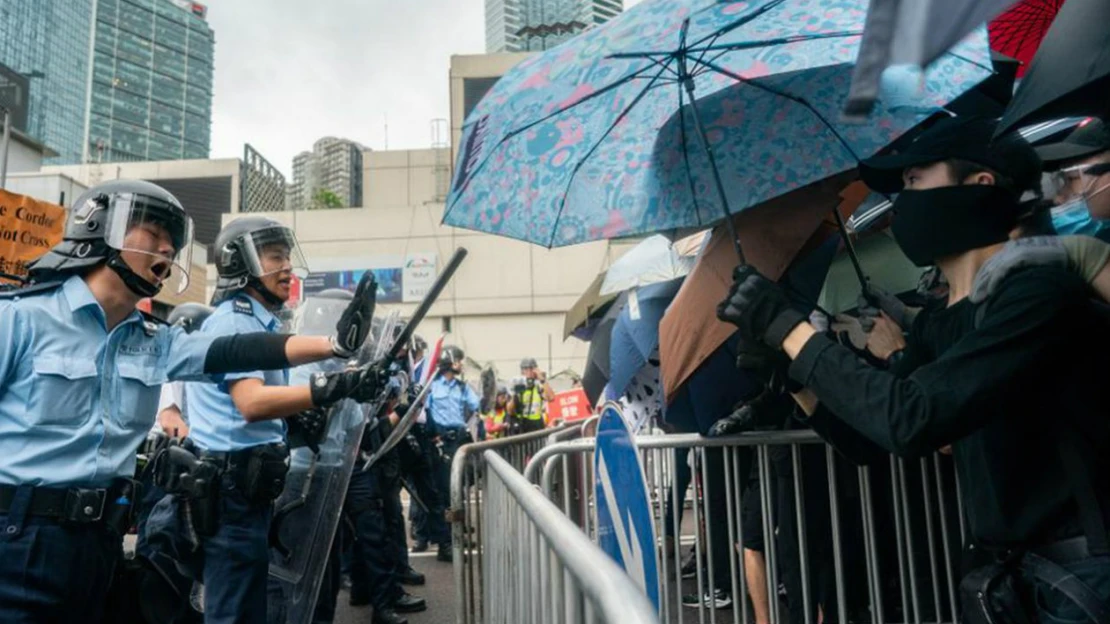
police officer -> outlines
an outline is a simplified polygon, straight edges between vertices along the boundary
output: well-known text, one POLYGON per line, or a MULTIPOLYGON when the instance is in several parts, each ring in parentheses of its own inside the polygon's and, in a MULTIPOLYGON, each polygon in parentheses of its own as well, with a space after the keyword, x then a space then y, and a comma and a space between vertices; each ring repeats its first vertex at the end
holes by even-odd
MULTIPOLYGON (((375 397, 378 382, 356 370, 313 374, 308 386, 288 387, 288 370, 268 371, 257 370, 226 375, 216 384, 188 384, 186 392, 190 418, 190 438, 199 450, 198 459, 215 466, 222 474, 215 484, 219 493, 203 497, 215 508, 206 527, 197 529, 205 589, 205 622, 266 622, 268 555, 268 536, 273 501, 283 489, 288 463, 284 418, 311 419, 313 407, 327 405, 317 395, 366 401, 375 397)), ((289 297, 293 273, 306 267, 293 232, 279 223, 264 217, 243 217, 228 224, 217 234, 214 249, 218 280, 212 303, 216 309, 202 327, 202 335, 226 336, 275 333, 279 326, 278 314, 289 297)), ((366 273, 337 328, 339 334, 334 340, 336 354, 349 358, 365 339, 370 326, 376 288, 371 272, 366 273)), ((175 495, 171 505, 191 505, 189 496, 175 495)))
MULTIPOLYGON (((136 310, 137 303, 175 282, 179 292, 187 285, 193 225, 178 201, 162 188, 146 182, 119 180, 96 186, 77 198, 67 215, 62 241, 29 267, 32 286, 1 295, 0 302, 0 457, 0 601, 0 622, 99 621, 108 583, 121 553, 121 533, 130 525, 136 450, 153 425, 160 385, 170 379, 207 380, 235 371, 282 368, 334 356, 333 341, 325 337, 295 337, 263 334, 228 337, 184 333, 136 310)), ((372 380, 371 371, 358 371, 341 378, 326 378, 311 399, 320 404, 338 400, 360 382, 372 380)))
MULTIPOLYGON (((408 621, 398 613, 422 612, 426 607, 425 600, 408 594, 402 586, 402 580, 423 582, 423 576, 412 571, 408 564, 400 491, 400 458, 396 446, 367 470, 362 470, 362 464, 357 464, 349 484, 345 510, 354 528, 354 547, 352 555, 350 604, 354 606, 373 605, 373 622, 377 624, 404 624, 408 621)), ((401 388, 396 386, 397 395, 390 396, 380 412, 369 424, 363 440, 363 449, 368 457, 380 448, 399 419, 395 409, 401 388)))
POLYGON ((514 388, 513 407, 514 418, 517 432, 524 433, 541 430, 546 426, 546 404, 554 399, 554 392, 547 382, 545 373, 539 369, 537 361, 533 358, 526 358, 521 361, 520 366, 523 383, 514 388))
POLYGON ((438 543, 437 561, 452 562, 451 535, 444 519, 446 510, 450 505, 450 483, 451 463, 455 453, 461 445, 471 442, 466 426, 468 419, 479 410, 479 397, 461 378, 462 365, 464 357, 463 351, 456 346, 445 346, 438 362, 438 375, 431 383, 426 406, 431 424, 436 435, 439 452, 436 468, 438 497, 429 512, 429 537, 438 543), (431 522, 436 522, 436 533, 432 530, 431 522))

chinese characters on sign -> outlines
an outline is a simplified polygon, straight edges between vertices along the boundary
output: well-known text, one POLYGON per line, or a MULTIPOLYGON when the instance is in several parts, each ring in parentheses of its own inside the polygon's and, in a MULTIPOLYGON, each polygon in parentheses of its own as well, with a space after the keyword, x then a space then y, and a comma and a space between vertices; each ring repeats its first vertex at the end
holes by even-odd
POLYGON ((407 303, 412 302, 421 302, 436 279, 436 253, 413 253, 406 257, 402 276, 403 290, 402 301, 407 303))
POLYGON ((579 388, 561 392, 556 394, 553 401, 549 402, 547 412, 549 420, 561 419, 566 422, 583 419, 592 415, 592 409, 584 391, 579 388))

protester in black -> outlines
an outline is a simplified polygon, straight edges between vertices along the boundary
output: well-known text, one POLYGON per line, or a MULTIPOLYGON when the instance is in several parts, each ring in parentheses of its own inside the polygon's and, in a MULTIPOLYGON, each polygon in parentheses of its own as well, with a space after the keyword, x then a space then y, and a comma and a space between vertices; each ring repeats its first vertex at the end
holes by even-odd
MULTIPOLYGON (((903 456, 921 456, 951 444, 972 539, 996 552, 1029 551, 1061 566, 1081 580, 1088 598, 1110 599, 1110 556, 1106 550, 1105 509, 1110 508, 1110 436, 1102 379, 1110 362, 1110 327, 1090 305, 1086 284, 1075 274, 1057 268, 1032 268, 1009 275, 992 298, 977 306, 967 299, 976 270, 999 249, 1022 215, 1018 192, 1033 187, 1040 173, 1036 158, 1025 143, 1013 137, 992 144, 993 122, 950 118, 928 130, 902 154, 873 159, 860 168, 865 181, 876 190, 899 193, 892 230, 907 257, 921 266, 936 264, 949 282, 947 305, 926 310, 914 321, 903 361, 892 371, 874 369, 806 323, 779 287, 745 265, 737 269, 729 298, 719 308, 719 317, 737 325, 744 340, 784 351, 792 360, 789 376, 808 390, 797 395, 816 430, 852 452, 885 450, 903 456)), ((1085 611, 1072 598, 1038 579, 1033 584, 1040 621, 1084 621, 1085 611)))

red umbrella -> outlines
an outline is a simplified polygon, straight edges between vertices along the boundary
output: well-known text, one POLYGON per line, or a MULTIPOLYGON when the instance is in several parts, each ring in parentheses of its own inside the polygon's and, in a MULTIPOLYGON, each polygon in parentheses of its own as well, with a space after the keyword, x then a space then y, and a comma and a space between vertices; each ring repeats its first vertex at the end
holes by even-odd
POLYGON ((991 49, 995 51, 1018 60, 1021 64, 1016 75, 1022 77, 1057 14, 1066 0, 1022 0, 1011 7, 989 23, 988 28, 991 49))

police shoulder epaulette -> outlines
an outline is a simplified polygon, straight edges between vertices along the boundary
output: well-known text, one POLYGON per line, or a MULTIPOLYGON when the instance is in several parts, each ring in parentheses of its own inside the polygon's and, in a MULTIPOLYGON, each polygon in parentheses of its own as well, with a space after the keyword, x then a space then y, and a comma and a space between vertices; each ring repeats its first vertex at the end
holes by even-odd
POLYGON ((0 291, 0 299, 18 299, 27 296, 31 296, 50 292, 61 286, 64 282, 58 281, 40 283, 13 289, 0 291))
POLYGON ((141 316, 143 321, 144 331, 148 336, 152 336, 157 333, 160 328, 164 326, 168 326, 167 322, 145 311, 139 310, 141 316))
POLYGON ((237 298, 233 300, 233 308, 236 313, 251 315, 253 316, 253 306, 246 300, 237 298))

